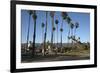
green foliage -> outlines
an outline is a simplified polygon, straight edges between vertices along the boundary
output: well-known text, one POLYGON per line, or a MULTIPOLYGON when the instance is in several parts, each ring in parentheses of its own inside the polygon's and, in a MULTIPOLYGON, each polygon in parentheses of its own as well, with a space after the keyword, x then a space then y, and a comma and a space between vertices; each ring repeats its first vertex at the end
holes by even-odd
POLYGON ((55 22, 57 24, 60 22, 56 19, 55 22))
POLYGON ((42 22, 42 29, 45 25, 44 22, 43 24, 42 22))
POLYGON ((63 28, 61 28, 60 31, 63 32, 63 28))

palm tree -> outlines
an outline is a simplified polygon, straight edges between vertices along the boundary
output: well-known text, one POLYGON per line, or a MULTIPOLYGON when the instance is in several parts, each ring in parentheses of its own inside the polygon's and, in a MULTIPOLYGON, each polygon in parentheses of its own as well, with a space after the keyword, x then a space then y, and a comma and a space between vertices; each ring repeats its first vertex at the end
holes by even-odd
POLYGON ((44 35, 43 36, 44 32, 44 27, 45 25, 42 21, 42 26, 41 24, 42 30, 42 52, 44 56, 44 49, 43 44, 44 46, 44 39, 43 41, 44 37, 43 39, 44 35))
POLYGON ((75 26, 74 36, 76 36, 76 30, 79 26, 79 23, 77 22, 76 21, 75 26))
POLYGON ((57 49, 58 47, 58 24, 59 22, 56 18, 55 22, 57 30, 57 49))
POLYGON ((54 26, 53 29, 53 33, 54 31, 53 40, 55 44, 55 32, 56 28, 54 26))
POLYGON ((73 45, 73 38, 72 40, 73 36, 73 31, 74 25, 71 21, 70 25, 71 31, 71 35, 72 43, 73 45))
POLYGON ((34 55, 35 44, 36 32, 36 20, 37 18, 36 11, 33 11, 33 17, 34 23, 34 27, 33 40, 33 53, 32 54, 34 55))
POLYGON ((71 21, 71 27, 70 25, 71 31, 71 36, 73 36, 73 31, 74 25, 71 21))
POLYGON ((70 37, 71 31, 70 33, 71 27, 70 28, 72 19, 69 17, 67 12, 62 12, 62 14, 63 20, 67 20, 65 21, 67 22, 69 27, 68 36, 68 42, 69 44, 70 37))
POLYGON ((62 18, 62 23, 60 31, 61 31, 61 53, 62 51, 62 35, 63 29, 63 25, 64 19, 65 21, 68 15, 66 12, 62 12, 61 14, 62 18))
POLYGON ((67 17, 68 15, 66 12, 62 12, 62 17, 64 21, 67 17))
POLYGON ((53 34, 55 33, 53 33, 54 21, 54 11, 52 11, 51 10, 50 15, 52 19, 52 26, 51 37, 51 49, 53 45, 53 34))
POLYGON ((72 20, 68 15, 66 18, 67 23, 68 23, 69 25, 72 20))
POLYGON ((46 24, 44 37, 44 52, 46 48, 46 43, 47 31, 47 19, 48 17, 47 16, 48 12, 46 10, 46 24))
POLYGON ((60 30, 61 34, 61 44, 60 42, 61 46, 61 53, 62 51, 62 36, 63 28, 61 26, 60 30))
POLYGON ((69 44, 70 37, 71 31, 70 33, 71 29, 70 28, 71 24, 70 24, 72 20, 68 15, 66 18, 66 22, 67 22, 69 27, 68 34, 68 42, 69 44))
MULTIPOLYGON (((26 49, 28 49, 28 48, 29 36, 30 24, 30 19, 32 14, 32 10, 27 11, 29 12, 29 21, 27 22, 29 22, 28 26, 27 37, 27 45, 26 49)), ((26 53, 26 50, 25 51, 26 53)))
POLYGON ((44 30, 44 27, 45 25, 42 21, 42 26, 41 24, 42 30, 42 44, 44 40, 43 41, 44 37, 43 39, 44 30))

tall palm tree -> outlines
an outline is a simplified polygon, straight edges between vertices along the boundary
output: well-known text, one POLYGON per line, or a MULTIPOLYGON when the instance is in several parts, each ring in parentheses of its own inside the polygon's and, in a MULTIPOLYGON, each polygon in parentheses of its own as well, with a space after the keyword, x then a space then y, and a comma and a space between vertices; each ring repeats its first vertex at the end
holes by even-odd
MULTIPOLYGON (((29 19, 28 23, 29 21, 28 26, 27 37, 27 45, 26 49, 29 47, 28 46, 29 40, 29 36, 30 24, 30 19, 32 14, 32 10, 30 10, 28 11, 29 15, 29 19)), ((25 49, 25 53, 26 51, 25 49)))
POLYGON ((61 53, 62 51, 62 36, 63 28, 61 26, 60 30, 61 34, 61 44, 60 42, 61 46, 61 53))
POLYGON ((43 39, 44 35, 43 36, 44 32, 44 27, 45 25, 42 21, 42 26, 41 24, 42 30, 42 43, 45 41, 43 40, 44 38, 43 39))
POLYGON ((59 22, 57 18, 55 21, 55 22, 57 30, 57 49, 58 47, 58 24, 59 22))
POLYGON ((69 16, 67 12, 62 12, 62 14, 63 20, 67 20, 65 21, 67 22, 69 27, 68 34, 68 42, 69 44, 70 37, 71 31, 70 33, 71 27, 70 29, 71 24, 70 24, 72 20, 69 16))
POLYGON ((46 10, 46 24, 44 37, 44 52, 46 48, 46 43, 47 31, 47 19, 48 17, 47 16, 48 12, 46 10))
POLYGON ((61 30, 61 53, 62 51, 62 35, 63 29, 63 25, 64 19, 65 21, 68 15, 66 12, 62 12, 61 14, 62 18, 62 22, 60 32, 61 30))
POLYGON ((74 36, 76 36, 76 30, 79 26, 79 23, 77 22, 76 21, 75 26, 74 36))
POLYGON ((41 26, 42 28, 42 52, 44 56, 44 49, 43 44, 44 46, 44 39, 43 41, 44 37, 43 39, 44 35, 44 29, 45 23, 44 25, 43 21, 41 26))
POLYGON ((71 31, 71 35, 72 43, 73 45, 73 31, 74 25, 71 21, 70 25, 71 31))
POLYGON ((55 32, 56 28, 54 26, 53 29, 53 33, 54 31, 53 38, 54 44, 55 42, 55 32))
POLYGON ((54 21, 54 13, 56 12, 52 11, 51 10, 50 15, 52 19, 52 26, 51 37, 51 49, 53 45, 53 34, 55 33, 53 33, 54 21))
POLYGON ((32 54, 34 55, 35 44, 36 32, 36 20, 37 18, 36 11, 33 11, 33 17, 34 23, 34 27, 33 40, 33 53, 32 54))
POLYGON ((66 21, 68 24, 69 29, 68 32, 68 44, 70 40, 71 28, 70 29, 72 19, 68 16, 66 17, 66 21))

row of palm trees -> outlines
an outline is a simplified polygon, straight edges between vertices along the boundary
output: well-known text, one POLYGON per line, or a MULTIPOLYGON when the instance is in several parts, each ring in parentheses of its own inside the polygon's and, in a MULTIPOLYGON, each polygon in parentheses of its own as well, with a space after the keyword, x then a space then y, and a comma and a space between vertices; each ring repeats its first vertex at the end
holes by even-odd
MULTIPOLYGON (((73 22, 69 15, 67 14, 69 13, 63 12, 62 13, 63 20, 65 20, 68 24, 69 28, 68 35, 68 42, 71 38, 75 38, 76 34, 76 30, 79 26, 79 23, 78 22, 74 23, 73 22)), ((73 40, 72 41, 73 43, 73 40)))
MULTIPOLYGON (((70 38, 74 38, 75 39, 76 34, 76 30, 79 26, 79 23, 78 22, 74 23, 73 22, 71 18, 70 17, 67 12, 61 12, 62 21, 60 30, 61 34, 61 42, 60 40, 61 47, 62 49, 62 40, 63 26, 64 21, 68 23, 65 24, 68 24, 69 29, 68 34, 68 38, 67 36, 68 40, 68 44, 69 43, 70 39, 73 44, 73 40, 70 38)), ((55 30, 57 33, 57 38, 56 36, 57 40, 57 46, 58 44, 58 30, 59 32, 58 28, 59 20, 57 19, 54 21, 55 12, 53 11, 51 11, 50 14, 50 16, 52 20, 51 19, 52 24, 51 35, 51 49, 53 49, 55 37, 54 34, 55 36, 55 30), (54 24, 55 22, 56 26, 55 28, 54 24)), ((34 22, 34 26, 33 41, 33 56, 34 54, 35 43, 36 31, 36 23, 37 15, 35 10, 30 10, 28 11, 29 15, 29 22, 27 36, 27 48, 28 48, 29 34, 30 30, 29 32, 30 26, 30 19, 32 15, 32 17, 34 22)), ((43 56, 46 48, 47 31, 48 27, 47 29, 48 23, 47 24, 48 15, 48 11, 45 11, 46 18, 45 16, 46 20, 45 22, 47 23, 43 23, 43 21, 41 25, 42 29, 42 37, 43 41, 42 39, 43 48, 42 50, 43 56)))

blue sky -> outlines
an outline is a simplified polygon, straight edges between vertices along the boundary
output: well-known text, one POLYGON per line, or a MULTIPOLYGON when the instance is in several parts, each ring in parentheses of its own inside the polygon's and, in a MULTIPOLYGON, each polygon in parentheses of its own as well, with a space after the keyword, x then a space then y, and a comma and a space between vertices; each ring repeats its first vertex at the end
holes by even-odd
MULTIPOLYGON (((79 27, 76 31, 76 36, 80 37, 81 42, 86 42, 88 41, 89 43, 90 39, 90 14, 88 13, 70 12, 68 12, 68 14, 71 18, 73 22, 77 22, 79 23, 79 27)), ((29 19, 29 15, 28 10, 21 10, 21 42, 24 43, 26 42, 27 36, 28 27, 29 19)), ((41 43, 42 41, 42 30, 41 26, 42 22, 47 23, 45 22, 46 20, 46 16, 45 11, 36 11, 37 15, 36 28, 36 43, 41 43)), ((63 26, 63 34, 62 32, 63 37, 62 41, 63 43, 67 43, 68 41, 67 37, 68 35, 68 29, 69 31, 68 25, 66 21, 64 21, 63 26)), ((51 30, 52 26, 50 25, 52 25, 51 20, 52 22, 49 11, 48 14, 48 20, 47 18, 48 23, 46 24, 48 24, 47 31, 47 40, 45 41, 50 41, 51 39, 51 30)), ((34 26, 34 20, 33 20, 31 15, 30 25, 29 40, 30 41, 32 41, 33 37, 32 39, 33 36, 34 26)), ((54 20, 57 19, 59 20, 58 26, 58 30, 60 30, 62 20, 61 13, 62 12, 55 12, 54 20)), ((58 42, 60 42, 60 31, 58 31, 58 38, 58 42)), ((57 38, 56 38, 57 36, 57 32, 56 34, 57 30, 56 32, 55 30, 55 42, 57 42, 57 38)), ((54 24, 55 26, 57 25, 55 24, 54 24)))

